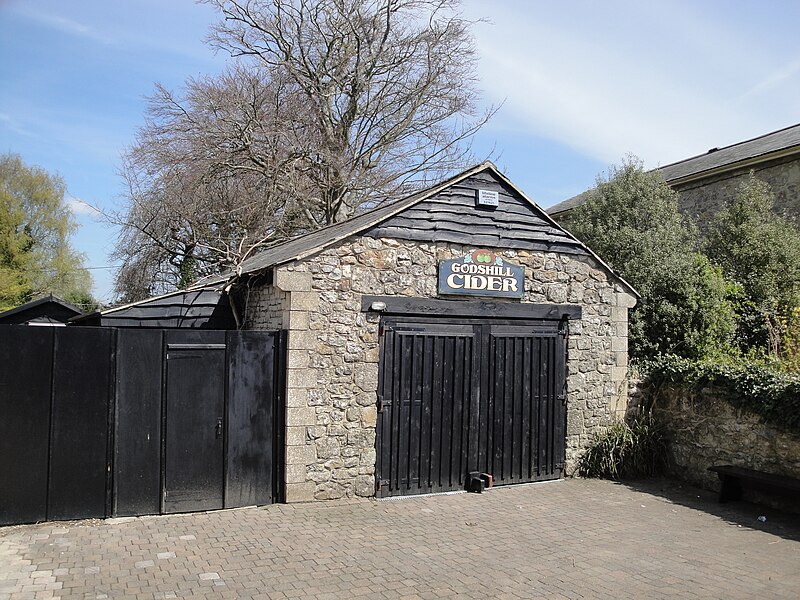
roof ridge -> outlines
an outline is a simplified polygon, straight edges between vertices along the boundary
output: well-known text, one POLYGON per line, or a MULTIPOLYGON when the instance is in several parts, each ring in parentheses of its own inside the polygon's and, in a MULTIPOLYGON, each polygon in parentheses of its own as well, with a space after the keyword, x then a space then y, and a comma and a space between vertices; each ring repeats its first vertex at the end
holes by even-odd
POLYGON ((674 162, 656 167, 651 170, 660 170, 703 157, 704 157, 713 152, 719 152, 759 140, 796 128, 800 127, 800 122, 792 125, 745 140, 740 141, 729 145, 717 148, 713 148, 703 153, 699 154, 674 162))

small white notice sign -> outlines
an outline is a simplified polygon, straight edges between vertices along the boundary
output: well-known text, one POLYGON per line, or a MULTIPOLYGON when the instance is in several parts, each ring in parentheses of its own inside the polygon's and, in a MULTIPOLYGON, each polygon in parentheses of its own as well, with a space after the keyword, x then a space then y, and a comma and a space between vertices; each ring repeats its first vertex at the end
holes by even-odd
POLYGON ((477 206, 495 207, 499 206, 499 193, 495 191, 486 190, 478 190, 477 199, 477 206))

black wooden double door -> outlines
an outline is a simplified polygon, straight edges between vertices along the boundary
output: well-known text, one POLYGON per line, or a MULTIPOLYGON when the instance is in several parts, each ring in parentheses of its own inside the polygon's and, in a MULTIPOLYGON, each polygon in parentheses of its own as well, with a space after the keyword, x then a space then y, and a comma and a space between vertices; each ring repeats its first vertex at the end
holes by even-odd
POLYGON ((565 412, 564 397, 566 348, 564 331, 557 322, 488 322, 385 318, 381 325, 381 355, 379 372, 376 476, 379 496, 388 496, 464 490, 469 472, 491 473, 496 485, 556 479, 562 476, 565 445, 565 412))

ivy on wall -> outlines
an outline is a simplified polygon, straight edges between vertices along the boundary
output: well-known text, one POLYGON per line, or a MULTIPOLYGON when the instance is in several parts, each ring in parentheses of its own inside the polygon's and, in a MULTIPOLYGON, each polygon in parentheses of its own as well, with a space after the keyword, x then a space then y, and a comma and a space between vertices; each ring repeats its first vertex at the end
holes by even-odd
POLYGON ((721 394, 735 408, 761 417, 764 421, 782 430, 800 435, 800 374, 782 371, 767 363, 749 362, 724 362, 712 360, 697 361, 675 356, 668 355, 640 362, 638 366, 651 392, 665 385, 677 387, 697 392, 710 387, 721 394))

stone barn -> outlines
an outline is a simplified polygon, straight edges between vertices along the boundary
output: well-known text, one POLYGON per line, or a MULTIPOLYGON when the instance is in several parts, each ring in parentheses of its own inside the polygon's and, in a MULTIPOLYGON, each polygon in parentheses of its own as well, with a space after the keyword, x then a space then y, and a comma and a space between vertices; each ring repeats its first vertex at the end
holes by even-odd
POLYGON ((203 282, 227 284, 240 328, 288 331, 285 412, 285 497, 288 502, 354 497, 387 496, 461 490, 472 485, 497 485, 556 479, 571 473, 579 456, 599 430, 624 413, 626 395, 628 310, 635 305, 638 294, 587 247, 562 228, 488 161, 420 193, 270 248, 246 261, 234 279, 203 282))

